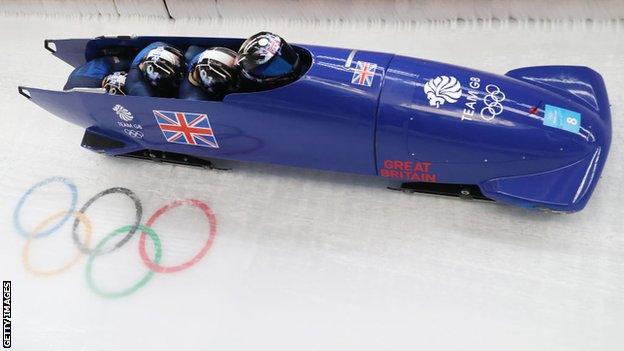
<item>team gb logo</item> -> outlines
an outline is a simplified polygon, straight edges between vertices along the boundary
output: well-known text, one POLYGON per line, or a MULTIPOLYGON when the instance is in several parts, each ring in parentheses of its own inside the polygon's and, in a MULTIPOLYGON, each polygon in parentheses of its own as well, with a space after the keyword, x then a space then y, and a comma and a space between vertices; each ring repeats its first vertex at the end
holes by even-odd
POLYGON ((429 101, 429 104, 438 108, 445 102, 454 103, 461 97, 461 85, 455 77, 451 76, 439 76, 429 80, 424 87, 424 91, 429 101))
POLYGON ((124 121, 128 122, 132 121, 134 117, 130 111, 121 105, 117 104, 111 109, 118 115, 118 117, 124 121))

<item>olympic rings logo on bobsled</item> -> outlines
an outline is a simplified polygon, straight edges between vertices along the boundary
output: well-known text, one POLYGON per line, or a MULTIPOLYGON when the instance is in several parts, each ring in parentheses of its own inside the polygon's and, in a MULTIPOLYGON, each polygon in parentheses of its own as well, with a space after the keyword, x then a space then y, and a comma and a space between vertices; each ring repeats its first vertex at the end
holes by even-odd
POLYGON ((505 94, 501 90, 497 85, 493 84, 488 84, 484 90, 488 93, 484 96, 483 101, 485 107, 481 109, 480 113, 482 118, 487 121, 491 120, 495 117, 503 112, 504 108, 502 103, 506 98, 505 94))
POLYGON ((141 224, 143 215, 143 206, 136 194, 129 189, 121 187, 115 187, 104 190, 87 200, 79 210, 75 210, 77 203, 78 194, 76 185, 69 179, 62 177, 52 177, 35 184, 23 194, 14 210, 13 219, 15 230, 27 239, 22 251, 22 262, 25 269, 30 273, 40 276, 53 276, 67 271, 81 260, 83 254, 88 256, 86 264, 85 276, 87 284, 92 291, 101 296, 111 298, 119 298, 133 293, 146 284, 152 278, 155 273, 175 273, 192 267, 205 257, 212 245, 216 236, 217 225, 215 216, 208 204, 196 199, 189 199, 177 200, 163 206, 151 215, 145 224, 141 224), (210 226, 208 238, 197 253, 190 260, 174 266, 164 266, 160 264, 162 256, 162 247, 159 236, 152 227, 156 221, 169 211, 182 206, 197 207, 203 214, 210 226), (138 253, 147 271, 142 278, 131 286, 117 291, 110 291, 102 289, 93 280, 93 267, 95 259, 99 256, 107 254, 117 250, 126 245, 137 231, 141 233, 138 242, 138 253), (86 211, 98 200, 110 194, 123 194, 132 200, 135 210, 134 222, 116 229, 108 234, 91 248, 91 243, 93 235, 92 223, 86 211), (71 194, 71 202, 68 210, 61 210, 44 219, 31 231, 26 231, 22 224, 21 215, 22 209, 30 196, 37 190, 51 183, 61 183, 69 189, 71 194), (30 249, 35 240, 50 235, 59 230, 72 216, 74 220, 71 231, 72 240, 76 249, 72 257, 59 267, 47 268, 37 267, 31 263, 30 254, 30 249), (154 249, 154 253, 151 258, 146 248, 146 240, 148 236, 152 242, 154 249), (108 249, 104 248, 111 239, 122 235, 121 240, 108 249), (78 228, 81 223, 84 227, 84 233, 82 241, 78 234, 78 228))
POLYGON ((133 138, 141 139, 144 135, 144 133, 140 131, 132 129, 123 129, 124 133, 133 138))

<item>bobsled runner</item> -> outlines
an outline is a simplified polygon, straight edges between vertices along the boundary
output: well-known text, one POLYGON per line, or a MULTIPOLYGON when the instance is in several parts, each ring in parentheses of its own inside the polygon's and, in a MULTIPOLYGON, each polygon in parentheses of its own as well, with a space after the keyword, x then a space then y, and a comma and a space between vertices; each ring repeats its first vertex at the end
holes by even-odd
POLYGON ((249 39, 170 37, 100 37, 93 39, 45 40, 45 48, 75 68, 62 92, 21 86, 18 91, 39 106, 64 119, 85 129, 82 146, 108 155, 147 158, 199 165, 222 159, 259 162, 384 177, 396 185, 395 189, 494 201, 532 209, 572 212, 584 209, 600 177, 608 155, 611 136, 610 106, 602 77, 590 68, 577 66, 543 66, 519 68, 499 75, 442 63, 385 53, 308 45, 289 45, 277 35, 264 32, 249 39))

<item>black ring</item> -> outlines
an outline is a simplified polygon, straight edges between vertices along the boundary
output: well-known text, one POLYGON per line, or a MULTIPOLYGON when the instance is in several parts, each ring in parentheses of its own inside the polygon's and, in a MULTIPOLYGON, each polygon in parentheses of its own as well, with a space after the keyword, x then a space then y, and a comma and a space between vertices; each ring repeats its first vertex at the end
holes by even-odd
POLYGON ((75 244, 79 249, 81 251, 86 254, 99 255, 112 252, 125 244, 137 230, 140 225, 142 214, 142 205, 140 199, 129 189, 121 187, 113 187, 105 190, 95 195, 86 202, 78 212, 85 214, 86 210, 97 200, 104 196, 109 194, 120 193, 128 196, 134 203, 136 211, 136 218, 135 222, 124 238, 117 243, 114 247, 106 251, 96 252, 92 249, 87 248, 79 239, 77 229, 80 221, 76 218, 73 224, 72 231, 72 238, 75 244))

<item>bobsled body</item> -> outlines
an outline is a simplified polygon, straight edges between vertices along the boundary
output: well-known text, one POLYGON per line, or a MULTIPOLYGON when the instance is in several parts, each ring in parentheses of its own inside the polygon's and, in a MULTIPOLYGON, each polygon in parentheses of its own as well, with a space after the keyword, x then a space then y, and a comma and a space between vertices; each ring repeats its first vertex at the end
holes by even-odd
MULTIPOLYGON (((498 75, 425 60, 383 53, 306 45, 294 45, 306 65, 302 75, 290 84, 269 90, 229 94, 221 101, 204 101, 186 97, 116 96, 78 91, 53 91, 30 88, 19 88, 34 102, 58 116, 86 129, 83 146, 112 155, 124 155, 148 149, 209 159, 226 159, 270 163, 385 177, 413 190, 424 184, 425 191, 440 192, 436 186, 449 186, 465 195, 467 190, 477 192, 479 197, 524 207, 570 212, 583 209, 598 180, 608 153, 611 134, 609 105, 602 77, 586 67, 556 66, 523 68, 498 75)), ((76 67, 101 55, 102 49, 121 45, 139 50, 154 41, 164 41, 176 45, 225 46, 236 50, 243 39, 137 37, 55 41, 55 55, 76 67)))

